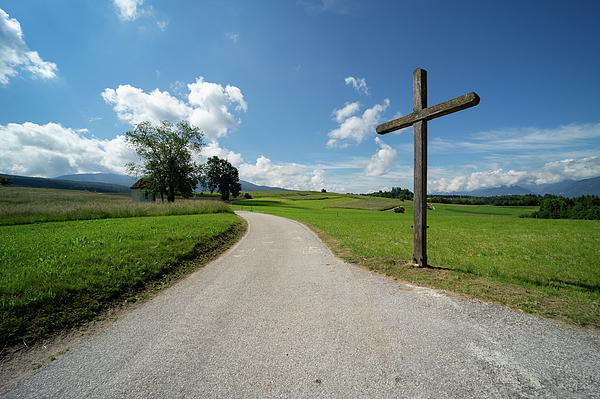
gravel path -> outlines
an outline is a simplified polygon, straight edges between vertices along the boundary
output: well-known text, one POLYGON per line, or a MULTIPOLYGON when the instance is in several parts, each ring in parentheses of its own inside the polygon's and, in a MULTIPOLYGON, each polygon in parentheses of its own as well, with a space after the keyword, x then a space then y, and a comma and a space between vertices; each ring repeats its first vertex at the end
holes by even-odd
POLYGON ((108 328, 103 333, 3 392, 0 398, 151 398, 332 397, 336 398, 417 397, 600 397, 600 337, 528 315, 395 282, 369 273, 334 257, 308 228, 291 220, 256 213, 237 212, 249 221, 249 234, 229 252, 108 328))

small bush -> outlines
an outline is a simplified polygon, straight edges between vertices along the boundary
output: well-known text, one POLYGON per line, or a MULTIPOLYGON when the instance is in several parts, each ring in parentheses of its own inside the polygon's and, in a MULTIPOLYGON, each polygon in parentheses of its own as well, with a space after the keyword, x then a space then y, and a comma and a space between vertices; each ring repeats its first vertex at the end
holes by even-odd
POLYGON ((394 207, 394 212, 397 213, 403 213, 405 212, 405 208, 403 207, 396 207, 395 209, 394 207))

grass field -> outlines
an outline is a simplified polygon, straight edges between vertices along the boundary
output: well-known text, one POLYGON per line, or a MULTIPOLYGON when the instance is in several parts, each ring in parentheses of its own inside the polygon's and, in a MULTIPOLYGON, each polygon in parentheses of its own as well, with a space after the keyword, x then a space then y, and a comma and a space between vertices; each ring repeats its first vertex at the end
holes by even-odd
MULTIPOLYGON (((309 192, 252 192, 253 200, 243 200, 243 209, 273 214, 299 220, 311 226, 340 257, 378 272, 412 283, 436 288, 574 324, 600 328, 600 222, 577 220, 525 219, 517 217, 536 208, 523 208, 434 204, 435 210, 428 211, 428 252, 430 268, 417 268, 412 262, 412 203, 381 198, 309 192), (390 210, 397 206, 405 207, 406 213, 396 213, 390 210)), ((172 204, 132 204, 130 196, 44 189, 0 188, 0 347, 21 340, 32 340, 53 332, 74 326, 97 315, 100 310, 141 294, 148 285, 160 284, 198 267, 215 251, 222 250, 238 238, 245 228, 229 207, 219 201, 179 200, 172 204)), ((233 208, 242 208, 241 200, 233 208)))
POLYGON ((26 189, 6 191, 3 187, 0 192, 3 209, 11 206, 11 211, 0 214, 5 225, 0 228, 0 347, 22 340, 29 341, 76 325, 97 315, 100 310, 116 302, 138 295, 146 285, 155 282, 160 284, 196 268, 207 259, 201 259, 223 249, 236 240, 243 229, 242 224, 229 207, 219 201, 177 201, 173 204, 131 204, 131 196, 113 196, 71 191, 35 189, 35 200, 15 202, 15 198, 31 198, 32 190, 26 189), (90 220, 72 220, 61 222, 32 223, 31 220, 45 220, 80 219, 86 217, 90 220), (40 202, 45 198, 49 204, 45 209, 40 202), (15 220, 27 221, 17 226, 15 220))
POLYGON ((106 194, 84 191, 12 187, 3 187, 0 191, 0 225, 11 225, 59 221, 136 217, 145 216, 160 216, 194 214, 217 213, 228 211, 227 205, 218 200, 218 195, 205 194, 194 199, 178 200, 173 203, 132 203, 131 194, 106 194))
POLYGON ((377 207, 368 203, 371 197, 351 198, 333 195, 319 201, 290 200, 285 197, 267 197, 244 201, 244 209, 273 214, 302 221, 315 229, 339 256, 349 261, 402 280, 465 295, 538 315, 596 328, 600 328, 600 224, 596 221, 564 220, 542 220, 517 218, 519 214, 537 209, 530 207, 507 207, 444 205, 434 204, 435 210, 428 211, 428 268, 417 268, 412 262, 412 203, 405 202, 406 213, 368 211, 377 207), (356 209, 346 209, 352 204, 356 209))

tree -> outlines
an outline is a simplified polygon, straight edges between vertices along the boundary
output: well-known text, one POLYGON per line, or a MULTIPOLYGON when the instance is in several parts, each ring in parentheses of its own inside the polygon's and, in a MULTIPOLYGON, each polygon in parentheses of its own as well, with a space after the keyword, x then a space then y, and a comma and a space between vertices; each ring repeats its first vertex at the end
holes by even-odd
POLYGON ((217 156, 209 158, 205 167, 205 183, 211 192, 218 190, 221 194, 221 198, 225 201, 229 201, 229 194, 233 195, 234 198, 238 196, 241 191, 241 185, 239 182, 239 174, 237 168, 233 167, 227 160, 218 158, 217 156))
POLYGON ((200 165, 193 161, 193 153, 199 153, 204 145, 203 134, 201 130, 185 121, 178 122, 175 126, 167 120, 163 120, 157 127, 147 121, 135 125, 133 130, 126 132, 126 139, 130 146, 135 149, 142 162, 138 164, 132 162, 127 164, 128 174, 145 177, 145 191, 161 197, 164 201, 164 194, 169 202, 174 202, 177 195, 187 198, 193 196, 193 190, 197 183, 202 169, 200 165))
POLYGON ((12 179, 7 177, 1 176, 0 177, 0 185, 4 186, 8 186, 12 184, 12 179))

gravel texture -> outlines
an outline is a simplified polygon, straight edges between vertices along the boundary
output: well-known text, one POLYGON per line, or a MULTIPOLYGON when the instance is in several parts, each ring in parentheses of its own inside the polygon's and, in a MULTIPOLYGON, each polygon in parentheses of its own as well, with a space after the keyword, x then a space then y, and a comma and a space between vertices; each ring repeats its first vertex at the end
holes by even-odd
POLYGON ((237 212, 249 221, 249 233, 229 252, 122 319, 96 337, 1 393, 0 398, 184 398, 205 397, 226 398, 301 397, 342 398, 445 397, 552 398, 557 397, 600 398, 600 336, 560 325, 547 320, 466 299, 447 296, 436 291, 391 281, 337 259, 308 228, 292 220, 250 212, 237 212))

